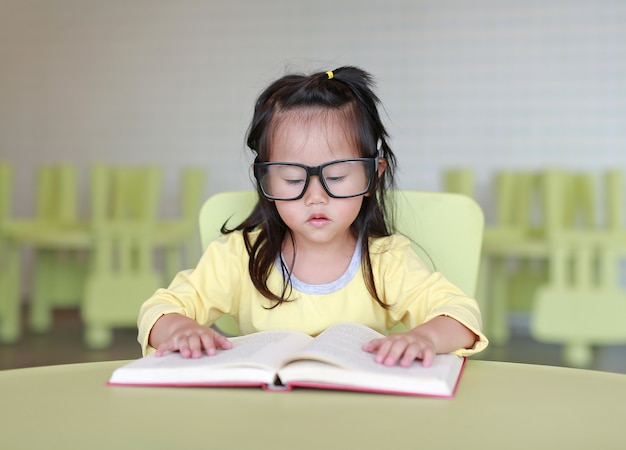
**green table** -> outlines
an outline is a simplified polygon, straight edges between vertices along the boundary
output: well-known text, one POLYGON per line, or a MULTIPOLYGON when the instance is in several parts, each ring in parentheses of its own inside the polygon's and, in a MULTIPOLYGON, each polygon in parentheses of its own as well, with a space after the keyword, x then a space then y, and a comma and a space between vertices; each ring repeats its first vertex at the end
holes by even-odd
POLYGON ((626 419, 623 410, 626 406, 626 375, 535 365, 469 360, 454 399, 440 399, 312 390, 298 390, 290 392, 268 392, 254 388, 187 388, 113 387, 104 385, 112 371, 128 361, 89 363, 0 371, 0 447, 4 449, 181 449, 197 448, 236 449, 413 449, 515 449, 519 448, 596 449, 626 448, 626 419))

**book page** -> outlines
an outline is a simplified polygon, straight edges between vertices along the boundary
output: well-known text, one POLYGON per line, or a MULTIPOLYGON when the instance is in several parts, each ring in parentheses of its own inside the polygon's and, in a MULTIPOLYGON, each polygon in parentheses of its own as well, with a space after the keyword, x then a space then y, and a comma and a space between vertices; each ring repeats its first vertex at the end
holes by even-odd
POLYGON ((365 352, 361 348, 363 344, 373 339, 384 337, 385 336, 366 326, 355 323, 339 323, 329 328, 320 334, 311 342, 295 354, 287 359, 284 363, 304 359, 312 359, 334 364, 341 367, 359 369, 376 369, 379 365, 373 361, 373 354, 365 352))
POLYGON ((446 375, 450 359, 460 359, 454 355, 437 355, 430 368, 424 368, 421 361, 417 360, 409 367, 394 366, 390 367, 374 362, 375 354, 363 351, 362 346, 365 342, 385 336, 366 326, 354 323, 341 323, 331 327, 319 335, 311 342, 287 360, 285 365, 298 361, 318 361, 354 371, 360 371, 387 376, 429 376, 438 378, 446 375))
POLYGON ((362 351, 362 344, 383 335, 362 325, 349 323, 342 323, 330 328, 292 357, 279 371, 279 377, 284 384, 301 385, 318 385, 351 387, 364 390, 448 396, 452 394, 463 365, 463 359, 453 354, 437 355, 430 367, 424 367, 418 359, 409 367, 394 366, 390 367, 374 362, 375 354, 362 351))
POLYGON ((406 368, 398 366, 389 367, 374 363, 370 368, 363 370, 342 367, 314 360, 297 360, 288 364, 279 370, 278 375, 282 384, 293 386, 336 388, 377 392, 441 396, 449 396, 453 394, 463 366, 464 359, 453 354, 436 355, 433 364, 429 367, 425 367, 418 361, 414 362, 410 367, 406 368))
POLYGON ((261 365, 274 369, 278 367, 286 355, 297 351, 312 341, 313 338, 303 333, 286 330, 277 330, 275 331, 265 331, 242 336, 234 337, 229 339, 233 345, 232 349, 219 351, 218 355, 212 356, 214 364, 227 365, 261 365))
POLYGON ((286 330, 261 332, 229 339, 233 345, 232 349, 218 351, 216 355, 210 356, 205 355, 200 358, 184 358, 177 352, 168 353, 160 357, 151 355, 132 362, 116 370, 110 379, 110 383, 141 383, 145 384, 170 383, 193 383, 229 381, 261 380, 273 382, 275 372, 285 354, 295 351, 314 339, 303 333, 286 330))

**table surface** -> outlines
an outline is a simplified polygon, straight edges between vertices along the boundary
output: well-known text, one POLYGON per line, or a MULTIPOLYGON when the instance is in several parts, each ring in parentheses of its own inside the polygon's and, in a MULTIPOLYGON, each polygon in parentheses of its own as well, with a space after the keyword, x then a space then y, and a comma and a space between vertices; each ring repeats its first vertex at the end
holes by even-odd
POLYGON ((447 448, 515 449, 519 448, 598 449, 625 448, 626 375, 556 367, 485 361, 468 360, 454 399, 442 399, 300 389, 289 392, 269 392, 256 388, 200 388, 112 387, 105 384, 113 370, 128 361, 118 361, 52 366, 0 371, 0 447, 8 449, 63 448, 130 448, 163 449, 213 448, 330 449, 447 448))

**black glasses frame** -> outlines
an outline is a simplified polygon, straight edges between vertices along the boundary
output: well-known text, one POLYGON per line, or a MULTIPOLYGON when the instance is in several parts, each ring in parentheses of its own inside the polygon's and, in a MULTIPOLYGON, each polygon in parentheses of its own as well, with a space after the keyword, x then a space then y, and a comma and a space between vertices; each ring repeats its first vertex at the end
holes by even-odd
POLYGON ((370 158, 350 158, 331 161, 325 163, 318 166, 308 166, 303 164, 291 162, 272 162, 254 163, 253 168, 258 190, 267 200, 289 201, 301 199, 304 195, 308 187, 311 176, 317 176, 326 193, 332 198, 350 198, 364 195, 370 191, 376 174, 379 163, 379 157, 374 157, 370 158), (265 192, 260 181, 262 175, 261 171, 265 167, 273 165, 283 165, 300 167, 306 170, 307 177, 301 193, 297 196, 288 198, 276 197, 265 192), (368 176, 368 183, 365 189, 358 193, 346 196, 336 195, 330 192, 322 171, 325 167, 338 163, 347 162, 358 162, 360 161, 365 162, 366 173, 368 176))

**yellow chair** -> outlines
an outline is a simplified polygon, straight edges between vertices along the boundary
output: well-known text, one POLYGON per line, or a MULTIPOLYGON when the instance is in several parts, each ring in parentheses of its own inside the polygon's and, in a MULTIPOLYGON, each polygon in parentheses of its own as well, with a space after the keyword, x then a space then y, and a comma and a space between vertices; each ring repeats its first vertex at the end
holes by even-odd
POLYGON ((549 237, 567 229, 580 225, 587 226, 595 214, 591 191, 593 184, 588 176, 557 170, 547 170, 540 173, 524 172, 499 172, 494 181, 496 222, 485 227, 480 289, 480 296, 485 298, 485 328, 494 344, 503 344, 509 339, 508 314, 512 311, 529 313, 535 291, 548 280, 549 237))
MULTIPOLYGON (((479 267, 484 221, 482 210, 475 201, 464 195, 403 190, 392 192, 395 211, 396 229, 410 238, 416 243, 415 250, 423 256, 424 261, 433 265, 435 269, 443 273, 469 295, 474 295, 476 290, 479 267)), ((220 192, 206 200, 201 209, 199 219, 201 241, 204 249, 214 239, 219 236, 222 225, 227 221, 230 227, 237 225, 252 211, 257 201, 257 193, 253 191, 220 192)), ((230 316, 222 316, 216 323, 217 327, 228 335, 238 335, 237 322, 230 316)), ((402 330, 400 326, 391 332, 402 330)))
POLYGON ((593 360, 593 345, 626 344, 626 328, 623 323, 626 313, 626 290, 620 286, 618 276, 621 262, 626 254, 626 230, 623 223, 623 174, 617 170, 605 173, 605 226, 595 226, 595 190, 590 175, 579 175, 571 179, 569 188, 580 200, 578 205, 566 204, 567 219, 571 225, 568 229, 554 230, 547 236, 548 246, 549 277, 546 284, 538 289, 532 304, 531 317, 531 334, 536 340, 564 345, 563 358, 568 365, 587 368, 593 360))
POLYGON ((5 242, 10 242, 8 264, 12 280, 10 293, 21 301, 22 297, 19 292, 20 282, 21 251, 23 247, 33 248, 33 276, 30 316, 31 327, 38 331, 44 331, 49 328, 51 321, 50 311, 54 306, 71 304, 76 306, 83 294, 80 288, 80 274, 84 272, 85 262, 76 260, 76 251, 88 247, 89 237, 86 225, 78 222, 77 215, 77 189, 75 168, 70 165, 47 165, 39 168, 37 175, 36 211, 35 217, 26 219, 9 217, 6 209, 3 231, 5 242))
MULTIPOLYGON (((494 343, 505 343, 509 337, 508 316, 511 310, 528 309, 525 305, 536 287, 545 280, 543 267, 537 267, 536 262, 516 254, 521 247, 524 253, 535 253, 537 249, 534 240, 538 233, 532 223, 532 211, 539 188, 538 177, 530 172, 520 172, 504 171, 496 174, 493 180, 495 220, 485 226, 483 241, 483 260, 479 283, 479 297, 483 298, 485 305, 483 312, 484 326, 494 343), (509 264, 514 254, 516 262, 515 272, 511 272, 509 264)), ((475 174, 471 168, 452 168, 443 172, 442 183, 443 191, 462 194, 476 199, 475 174)))
POLYGON ((34 249, 33 268, 33 280, 29 319, 31 329, 37 332, 44 332, 50 329, 52 322, 52 309, 78 306, 82 298, 88 257, 85 253, 91 246, 89 223, 79 219, 78 209, 79 197, 78 177, 76 167, 68 164, 43 166, 39 168, 36 201, 36 214, 33 220, 22 221, 17 237, 21 243, 34 249))
POLYGON ((10 167, 2 167, 0 211, 0 288, 3 294, 0 300, 0 340, 13 342, 19 335, 19 311, 20 257, 22 248, 34 249, 32 294, 29 320, 32 330, 46 332, 51 326, 53 309, 60 307, 80 307, 87 324, 86 339, 91 347, 105 347, 112 337, 111 328, 115 326, 134 326, 137 312, 131 303, 120 305, 124 298, 139 298, 130 292, 134 289, 145 297, 162 284, 161 278, 149 267, 153 260, 152 251, 160 245, 171 248, 185 243, 193 252, 199 246, 191 239, 197 235, 196 221, 204 180, 202 174, 192 170, 184 175, 181 190, 182 218, 155 225, 162 182, 162 170, 154 166, 120 167, 98 164, 93 169, 90 186, 92 211, 88 219, 80 219, 77 212, 78 188, 76 169, 70 165, 52 165, 40 167, 37 176, 36 217, 25 219, 9 218, 10 167), (112 300, 106 301, 94 286, 104 289, 111 284, 112 300))
POLYGON ((93 247, 90 266, 86 277, 84 296, 81 306, 81 316, 85 325, 85 343, 94 349, 108 347, 113 338, 112 329, 116 327, 135 327, 140 304, 163 284, 162 276, 153 266, 153 253, 156 246, 154 240, 162 176, 161 170, 156 167, 122 168, 111 169, 97 165, 92 172, 93 187, 92 198, 92 225, 93 247))
POLYGON ((626 317, 626 290, 620 288, 617 275, 619 263, 626 253, 626 231, 617 232, 601 231, 594 232, 586 230, 563 232, 551 237, 549 254, 550 274, 548 283, 539 289, 534 299, 531 320, 531 335, 539 341, 564 344, 563 358, 567 364, 578 367, 588 367, 593 360, 592 345, 620 344, 626 344, 626 327, 623 322, 626 317))

